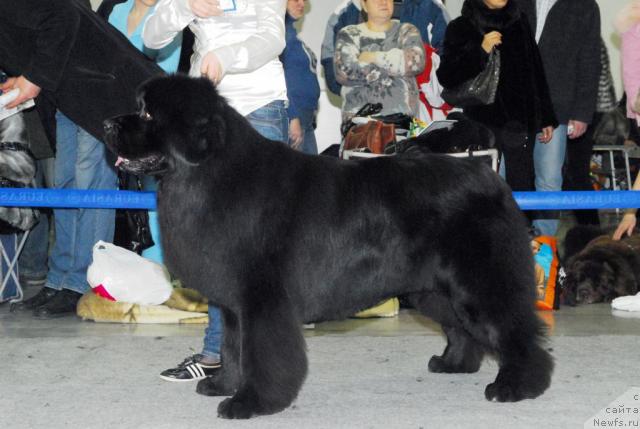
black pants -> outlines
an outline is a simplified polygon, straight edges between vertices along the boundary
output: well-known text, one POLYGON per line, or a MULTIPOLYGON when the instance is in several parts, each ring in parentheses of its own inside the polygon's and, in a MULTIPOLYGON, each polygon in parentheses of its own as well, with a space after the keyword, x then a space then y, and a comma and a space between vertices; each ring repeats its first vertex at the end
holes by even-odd
POLYGON ((535 175, 533 154, 535 139, 535 135, 531 135, 505 132, 500 129, 492 129, 496 138, 496 146, 504 157, 505 169, 505 179, 513 191, 535 191, 535 175))
MULTIPOLYGON (((594 146, 593 135, 595 127, 603 114, 596 113, 586 132, 580 138, 567 140, 567 151, 563 173, 563 190, 572 191, 592 191, 593 188, 590 176, 590 163, 594 146)), ((579 225, 600 225, 598 211, 594 209, 587 210, 574 210, 573 212, 579 225)))
MULTIPOLYGON (((535 139, 535 135, 528 135, 525 133, 519 133, 505 132, 505 130, 497 128, 490 128, 494 132, 496 143, 496 147, 504 159, 505 173, 505 180, 513 191, 535 191, 535 175, 533 155, 535 139)), ((530 225, 534 218, 536 212, 530 211, 524 211, 523 214, 526 218, 528 224, 530 225)))

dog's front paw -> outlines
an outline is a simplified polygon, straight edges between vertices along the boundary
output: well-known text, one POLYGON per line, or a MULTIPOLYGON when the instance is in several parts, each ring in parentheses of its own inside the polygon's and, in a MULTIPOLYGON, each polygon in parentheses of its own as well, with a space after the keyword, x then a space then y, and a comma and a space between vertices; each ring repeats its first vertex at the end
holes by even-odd
POLYGON ((237 398, 237 395, 221 401, 218 407, 218 417, 229 419, 247 419, 257 414, 255 405, 250 403, 250 401, 245 398, 237 398))
POLYGON ((201 380, 197 383, 196 392, 199 394, 207 396, 227 396, 232 395, 233 391, 224 387, 221 383, 218 383, 214 377, 208 377, 201 380))

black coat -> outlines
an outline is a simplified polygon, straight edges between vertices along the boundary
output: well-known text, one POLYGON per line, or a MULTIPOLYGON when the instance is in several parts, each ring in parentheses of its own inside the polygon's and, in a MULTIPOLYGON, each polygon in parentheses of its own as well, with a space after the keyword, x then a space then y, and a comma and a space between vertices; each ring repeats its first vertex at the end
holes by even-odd
POLYGON ((539 131, 544 127, 557 125, 542 64, 533 35, 526 18, 512 1, 499 11, 491 11, 484 6, 482 0, 466 0, 463 6, 462 15, 449 23, 445 35, 441 64, 437 72, 438 79, 445 88, 454 87, 478 75, 484 68, 489 56, 481 47, 484 34, 494 30, 502 32, 502 43, 499 47, 501 58, 501 65, 499 83, 494 104, 465 108, 465 113, 470 117, 492 127, 502 128, 506 126, 512 131, 534 133, 539 131))
MULTIPOLYGON (((598 82, 601 68, 600 51, 601 24, 599 7, 594 0, 558 0, 548 13, 538 45, 549 84, 550 93, 558 120, 563 124, 572 119, 590 123, 595 110, 598 90, 598 82)), ((517 0, 519 6, 528 18, 532 29, 536 27, 536 0, 517 0)))
MULTIPOLYGON (((162 69, 131 45, 125 36, 99 17, 79 0, 0 0, 0 66, 13 76, 22 75, 43 89, 37 105, 45 100, 51 103, 77 124, 99 139, 103 136, 103 120, 113 116, 131 112, 136 109, 135 90, 138 85, 152 76, 164 73, 162 69)), ((50 115, 44 122, 51 136, 50 115)))

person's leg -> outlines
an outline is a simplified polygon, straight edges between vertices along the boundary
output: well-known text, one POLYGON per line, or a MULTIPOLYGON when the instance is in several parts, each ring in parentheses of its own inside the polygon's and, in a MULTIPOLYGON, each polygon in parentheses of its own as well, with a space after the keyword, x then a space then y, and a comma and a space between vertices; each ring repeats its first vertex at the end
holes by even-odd
MULTIPOLYGON (((181 363, 175 367, 162 372, 160 377, 168 381, 182 381, 201 380, 212 374, 219 365, 221 340, 223 328, 219 309, 212 305, 208 305, 209 321, 203 342, 203 352, 187 358, 181 363), (218 362, 214 363, 217 357, 218 362)), ((287 143, 288 139, 288 119, 284 101, 279 100, 270 103, 250 113, 246 118, 257 131, 266 138, 287 143)))
POLYGON ((303 142, 298 149, 304 153, 315 155, 319 154, 318 153, 317 144, 315 134, 314 124, 315 118, 315 112, 311 111, 302 111, 300 118, 301 126, 303 130, 304 136, 303 142))
MULTIPOLYGON (((89 289, 86 277, 87 269, 92 259, 92 250, 95 243, 100 240, 112 243, 115 223, 115 209, 67 209, 56 211, 56 241, 50 259, 50 266, 56 269, 50 271, 47 282, 63 292, 43 306, 36 309, 34 315, 43 318, 54 317, 75 311, 75 305, 80 296, 89 289), (59 220, 59 212, 63 212, 59 220), (62 235, 58 236, 59 229, 62 235)), ((66 128, 75 130, 75 147, 68 153, 76 155, 67 157, 65 161, 60 163, 65 169, 59 174, 56 163, 56 188, 74 188, 84 190, 116 190, 116 173, 106 160, 106 146, 66 118, 66 120, 59 120, 58 124, 63 123, 66 128)), ((60 156, 60 139, 58 141, 58 156, 60 156)), ((73 142, 73 135, 63 136, 70 137, 73 142)))
MULTIPOLYGON (((49 248, 49 231, 50 209, 45 208, 41 208, 39 221, 30 231, 19 258, 20 281, 23 286, 36 286, 44 284, 48 272, 47 263, 49 248)), ((44 188, 51 187, 52 183, 47 181, 46 178, 50 173, 44 170, 49 169, 53 171, 52 158, 42 159, 37 161, 37 169, 35 179, 35 186, 38 188, 44 188)))
MULTIPOLYGON (((250 113, 246 118, 257 131, 266 138, 287 143, 288 137, 288 119, 284 101, 277 100, 250 113)), ((222 331, 220 312, 216 307, 209 305, 209 324, 205 331, 203 350, 202 356, 205 358, 205 362, 209 363, 220 357, 220 350, 222 331)))
POLYGON ((496 147, 501 151, 501 160, 499 170, 499 175, 504 178, 513 191, 530 191, 534 189, 534 172, 533 155, 534 137, 525 134, 506 132, 500 128, 490 127, 496 139, 496 147))
MULTIPOLYGON (((502 151, 499 172, 500 176, 504 178, 507 183, 513 191, 531 191, 535 189, 534 180, 533 147, 534 135, 524 136, 512 136, 513 140, 510 144, 506 144, 501 140, 505 137, 501 132, 494 130, 496 138, 496 145, 502 151), (514 144, 516 138, 521 141, 521 145, 514 144)), ((522 212, 530 225, 533 214, 530 211, 522 212)))
MULTIPOLYGON (((593 187, 591 182, 590 171, 590 167, 594 142, 593 141, 594 124, 598 122, 598 117, 596 116, 584 135, 576 139, 567 141, 567 157, 565 163, 563 190, 574 191, 592 191, 593 187)), ((593 209, 591 210, 573 210, 577 223, 583 225, 600 225, 598 210, 593 209)))
MULTIPOLYGON (((541 143, 536 139, 534 150, 535 182, 535 189, 540 192, 551 191, 562 191, 562 168, 565 157, 567 138, 567 124, 561 124, 554 130, 552 140, 545 144, 541 143)), ((533 223, 542 235, 556 235, 559 220, 559 213, 556 211, 544 211, 537 214, 536 219, 533 223)))
MULTIPOLYGON (((63 288, 82 293, 86 292, 89 287, 86 278, 86 271, 92 260, 92 252, 94 244, 100 240, 107 242, 113 242, 115 222, 115 210, 109 209, 76 209, 75 229, 72 233, 72 238, 66 251, 71 255, 70 262, 65 273, 63 288)), ((117 186, 117 178, 115 170, 107 161, 105 145, 82 129, 77 127, 77 160, 75 166, 75 184, 77 189, 86 190, 115 190, 117 186)))
POLYGON ((268 139, 284 142, 288 142, 288 119, 284 101, 278 100, 270 103, 248 114, 246 118, 251 124, 255 130, 268 139))
MULTIPOLYGON (((49 259, 49 271, 47 276, 46 287, 58 290, 62 289, 65 275, 72 265, 73 259, 72 253, 77 220, 77 209, 54 209, 55 238, 49 259)), ((78 133, 78 127, 59 111, 56 115, 56 156, 54 164, 54 181, 53 188, 58 189, 76 189, 75 172, 75 167, 77 159, 78 133)))
POLYGON ((529 137, 525 144, 520 147, 514 148, 503 148, 504 170, 504 176, 506 181, 513 191, 530 191, 534 189, 534 175, 533 152, 533 144, 529 143, 532 137, 529 137))
MULTIPOLYGON (((73 243, 77 209, 54 209, 55 239, 48 260, 48 270, 45 285, 38 294, 16 306, 16 310, 34 310, 34 316, 41 309, 54 303, 62 291, 65 274, 72 262, 71 247, 73 243)), ((54 162, 53 182, 52 187, 56 189, 75 188, 75 165, 77 157, 77 128, 73 122, 59 112, 56 115, 56 156, 54 162)), ((66 293, 62 298, 67 298, 66 293)))
POLYGON ((205 331, 204 345, 202 353, 202 357, 201 361, 206 364, 212 364, 220 361, 220 352, 222 329, 221 315, 219 309, 209 304, 208 309, 209 323, 205 331))

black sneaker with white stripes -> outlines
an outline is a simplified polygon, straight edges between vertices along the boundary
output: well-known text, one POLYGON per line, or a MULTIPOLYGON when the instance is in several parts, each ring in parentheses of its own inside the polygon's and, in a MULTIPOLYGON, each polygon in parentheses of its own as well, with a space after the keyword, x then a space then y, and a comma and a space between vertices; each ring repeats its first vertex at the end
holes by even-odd
POLYGON ((160 378, 169 381, 176 382, 201 380, 214 373, 216 369, 220 368, 221 363, 207 364, 201 363, 202 355, 200 354, 196 354, 189 357, 175 367, 164 371, 160 374, 160 378))

